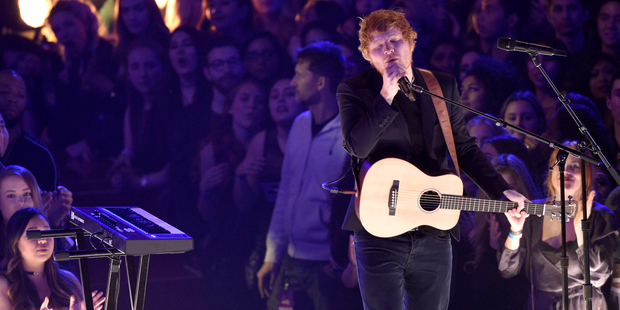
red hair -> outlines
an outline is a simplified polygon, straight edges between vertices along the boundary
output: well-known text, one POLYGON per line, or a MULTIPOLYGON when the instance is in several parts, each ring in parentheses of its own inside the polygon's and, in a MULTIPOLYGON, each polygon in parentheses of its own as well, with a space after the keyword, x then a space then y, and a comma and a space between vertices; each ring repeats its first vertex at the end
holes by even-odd
POLYGON ((371 34, 374 32, 384 32, 392 28, 398 29, 402 34, 404 39, 411 44, 412 47, 415 48, 415 41, 417 38, 417 33, 412 28, 402 12, 391 10, 377 10, 361 20, 359 34, 360 45, 358 49, 362 52, 363 57, 367 60, 370 60, 369 51, 369 45, 371 41, 371 34))

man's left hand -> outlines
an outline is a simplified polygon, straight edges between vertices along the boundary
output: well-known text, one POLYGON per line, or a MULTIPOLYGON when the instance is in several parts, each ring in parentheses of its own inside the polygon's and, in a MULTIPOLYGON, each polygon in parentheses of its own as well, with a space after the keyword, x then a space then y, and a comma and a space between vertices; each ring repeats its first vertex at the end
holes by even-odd
POLYGON ((524 196, 518 192, 514 190, 510 189, 512 190, 505 190, 503 193, 509 200, 517 203, 519 208, 520 207, 524 207, 524 203, 527 201, 528 202, 530 201, 524 196))

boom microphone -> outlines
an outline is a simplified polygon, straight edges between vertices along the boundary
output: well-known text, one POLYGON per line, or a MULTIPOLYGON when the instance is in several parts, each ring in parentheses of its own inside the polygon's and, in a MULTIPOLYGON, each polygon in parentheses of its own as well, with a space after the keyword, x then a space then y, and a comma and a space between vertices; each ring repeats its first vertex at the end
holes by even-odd
POLYGON ((547 46, 523 42, 515 40, 508 38, 503 37, 498 39, 497 44, 497 48, 508 51, 515 51, 524 52, 535 55, 556 56, 562 56, 566 57, 567 55, 566 51, 552 48, 547 46))

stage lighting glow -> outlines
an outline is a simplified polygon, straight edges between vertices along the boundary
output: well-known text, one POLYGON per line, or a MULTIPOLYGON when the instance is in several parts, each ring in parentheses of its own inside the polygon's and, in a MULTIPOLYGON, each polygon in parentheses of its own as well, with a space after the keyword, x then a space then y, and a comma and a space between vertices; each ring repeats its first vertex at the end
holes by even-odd
POLYGON ((159 9, 161 9, 165 8, 168 3, 168 0, 156 0, 156 3, 159 9))
POLYGON ((29 26, 35 28, 41 27, 43 26, 51 8, 51 0, 19 0, 18 4, 22 20, 29 26))

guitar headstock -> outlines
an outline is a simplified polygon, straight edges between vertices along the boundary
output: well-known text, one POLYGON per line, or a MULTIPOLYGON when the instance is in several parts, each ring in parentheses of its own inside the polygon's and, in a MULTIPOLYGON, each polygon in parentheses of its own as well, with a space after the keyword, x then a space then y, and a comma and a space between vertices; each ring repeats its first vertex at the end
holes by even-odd
MULTIPOLYGON (((556 203, 554 200, 553 204, 549 205, 545 204, 545 210, 543 216, 550 216, 552 221, 555 216, 559 221, 561 217, 561 208, 560 203, 556 203)), ((577 210, 576 202, 571 200, 567 202, 565 209, 566 215, 565 219, 568 223, 569 218, 574 218, 576 214, 577 210)))

